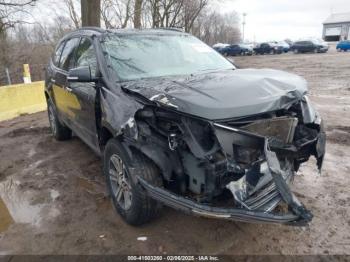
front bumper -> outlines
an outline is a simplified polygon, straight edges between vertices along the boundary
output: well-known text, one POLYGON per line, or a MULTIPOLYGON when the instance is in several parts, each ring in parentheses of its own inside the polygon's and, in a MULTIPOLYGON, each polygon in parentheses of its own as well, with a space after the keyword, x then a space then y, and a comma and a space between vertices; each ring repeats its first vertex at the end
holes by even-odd
MULTIPOLYGON (((263 148, 268 170, 272 177, 272 184, 253 198, 249 198, 244 202, 250 206, 243 205, 242 207, 228 208, 218 207, 210 205, 201 204, 190 199, 173 193, 167 190, 152 186, 138 175, 138 181, 150 197, 168 206, 196 215, 214 218, 245 222, 266 223, 277 223, 300 226, 306 225, 312 220, 313 216, 297 198, 291 191, 287 184, 289 179, 284 170, 280 167, 280 163, 275 152, 269 150, 272 146, 267 138, 250 133, 243 130, 231 128, 230 132, 234 132, 240 136, 230 136, 250 145, 251 146, 262 146, 263 148), (281 213, 271 212, 282 200, 288 207, 288 212, 281 213), (254 204, 258 208, 254 208, 254 204), (269 207, 265 209, 262 207, 269 207)), ((225 127, 216 125, 216 128, 222 129, 226 133, 225 127)), ((238 141, 225 141, 231 144, 238 141)))
POLYGON ((312 220, 313 216, 290 190, 288 184, 298 169, 298 165, 308 160, 311 155, 316 156, 318 168, 321 169, 323 159, 325 152, 325 135, 320 117, 311 107, 306 96, 301 104, 301 110, 303 117, 303 122, 297 126, 298 121, 295 117, 275 118, 271 120, 253 122, 254 126, 246 125, 240 128, 233 127, 228 123, 211 123, 213 129, 218 142, 218 146, 226 156, 226 163, 223 169, 238 174, 240 170, 234 163, 250 163, 242 166, 245 179, 242 183, 238 183, 240 179, 232 181, 219 178, 217 185, 223 185, 231 191, 235 200, 230 207, 221 207, 210 204, 203 204, 189 198, 149 184, 140 174, 134 173, 137 181, 150 197, 171 207, 196 215, 214 218, 246 222, 269 223, 277 223, 302 226, 307 224, 312 220), (252 155, 257 154, 253 161, 244 161, 245 151, 249 154, 252 149, 252 155), (249 173, 258 178, 257 181, 253 181, 249 173), (275 208, 282 202, 282 212, 280 208, 275 208), (263 132, 265 124, 267 134, 263 132), (255 170, 255 163, 260 168, 255 170), (274 135, 275 126, 278 133, 274 135), (232 189, 228 186, 233 183, 232 189), (246 188, 242 185, 246 183, 246 188))
POLYGON ((309 220, 302 219, 297 215, 290 212, 283 214, 274 214, 258 211, 252 211, 236 208, 227 208, 217 207, 201 204, 158 187, 154 187, 145 180, 138 176, 138 181, 150 197, 166 205, 185 212, 191 214, 205 217, 228 220, 255 223, 278 223, 299 226, 306 225, 309 220))
POLYGON ((321 47, 319 50, 320 53, 326 53, 329 49, 329 47, 321 47))

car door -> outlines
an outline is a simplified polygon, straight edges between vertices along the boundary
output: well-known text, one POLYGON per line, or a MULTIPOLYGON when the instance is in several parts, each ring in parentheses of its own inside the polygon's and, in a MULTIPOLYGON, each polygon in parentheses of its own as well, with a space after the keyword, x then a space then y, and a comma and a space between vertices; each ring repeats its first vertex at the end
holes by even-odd
POLYGON ((306 52, 307 48, 306 50, 306 42, 302 41, 303 42, 298 42, 296 46, 298 51, 304 53, 302 52, 306 52))
MULTIPOLYGON (((77 135, 85 142, 93 148, 98 148, 98 141, 96 125, 95 110, 96 88, 96 83, 92 82, 88 83, 84 82, 68 82, 68 88, 70 97, 69 101, 74 103, 68 105, 71 117, 73 117, 72 121, 74 125, 74 129, 77 135), (80 106, 76 107, 75 100, 80 106)), ((96 55, 92 41, 87 37, 82 37, 79 45, 76 50, 76 60, 75 67, 90 66, 91 74, 94 78, 97 71, 97 62, 96 55)))
POLYGON ((75 60, 75 48, 78 46, 80 39, 79 37, 74 37, 67 40, 65 43, 60 59, 59 63, 56 68, 53 82, 54 82, 52 90, 55 102, 56 108, 60 117, 60 119, 64 121, 71 128, 71 118, 72 120, 71 112, 68 105, 75 103, 75 107, 79 109, 79 105, 76 100, 74 101, 70 101, 71 97, 69 91, 67 88, 67 80, 68 70, 74 66, 75 60))
POLYGON ((235 46, 234 45, 230 45, 229 48, 229 55, 234 56, 235 54, 235 46))
POLYGON ((343 47, 345 51, 346 51, 350 50, 350 41, 348 40, 343 42, 343 47))
POLYGON ((269 47, 269 45, 265 43, 261 45, 261 50, 262 48, 261 52, 262 54, 269 53, 270 52, 269 47))
MULTIPOLYGON (((56 73, 58 69, 59 71, 59 65, 62 52, 65 45, 65 41, 61 41, 58 45, 51 59, 51 64, 50 62, 46 70, 46 82, 47 90, 50 94, 50 98, 56 107, 55 108, 57 109, 57 102, 55 98, 54 90, 57 89, 56 82, 56 73)), ((55 110, 58 112, 56 112, 59 116, 60 119, 62 119, 62 115, 61 117, 59 110, 55 110)))
POLYGON ((314 51, 315 47, 315 46, 311 41, 307 41, 306 44, 306 48, 307 50, 305 51, 310 52, 314 51))

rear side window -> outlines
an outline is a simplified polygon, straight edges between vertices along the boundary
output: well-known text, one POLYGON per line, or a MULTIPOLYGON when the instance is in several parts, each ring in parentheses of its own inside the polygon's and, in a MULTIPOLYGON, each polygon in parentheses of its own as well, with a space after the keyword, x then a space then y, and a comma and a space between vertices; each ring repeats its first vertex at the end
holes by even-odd
POLYGON ((67 71, 75 66, 75 50, 79 43, 80 38, 73 38, 69 40, 66 43, 61 56, 60 65, 59 67, 67 71))
POLYGON ((97 63, 95 51, 92 43, 90 39, 86 38, 82 38, 79 46, 77 49, 76 56, 77 60, 76 67, 86 66, 90 66, 92 76, 95 76, 96 74, 97 67, 97 63))
POLYGON ((62 42, 56 49, 56 50, 52 58, 53 63, 55 66, 59 66, 59 63, 62 52, 64 45, 65 42, 62 42))

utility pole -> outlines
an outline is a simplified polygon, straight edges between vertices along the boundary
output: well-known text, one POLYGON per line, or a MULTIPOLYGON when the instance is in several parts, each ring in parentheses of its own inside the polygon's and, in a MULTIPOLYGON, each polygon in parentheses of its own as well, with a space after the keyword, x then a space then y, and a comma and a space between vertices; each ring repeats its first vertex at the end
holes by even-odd
POLYGON ((100 27, 100 15, 101 9, 100 4, 101 0, 81 0, 81 12, 82 22, 82 26, 93 26, 100 27))
POLYGON ((242 33, 242 41, 244 44, 245 38, 245 31, 246 19, 245 21, 247 14, 248 13, 243 13, 243 17, 242 28, 243 26, 242 33))
POLYGON ((8 68, 6 66, 5 71, 7 79, 8 85, 12 85, 12 84, 9 72, 8 68))

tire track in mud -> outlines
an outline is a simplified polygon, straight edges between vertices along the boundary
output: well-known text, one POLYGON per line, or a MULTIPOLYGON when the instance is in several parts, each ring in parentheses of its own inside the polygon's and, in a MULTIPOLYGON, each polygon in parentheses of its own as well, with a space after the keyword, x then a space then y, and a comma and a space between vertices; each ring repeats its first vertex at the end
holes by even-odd
POLYGON ((44 134, 49 134, 50 132, 50 131, 49 127, 31 127, 27 128, 18 128, 11 131, 0 136, 2 137, 15 138, 21 136, 39 135, 44 134))
POLYGON ((343 145, 350 146, 350 126, 341 126, 338 125, 334 126, 327 126, 326 130, 327 140, 329 142, 330 142, 343 145))

